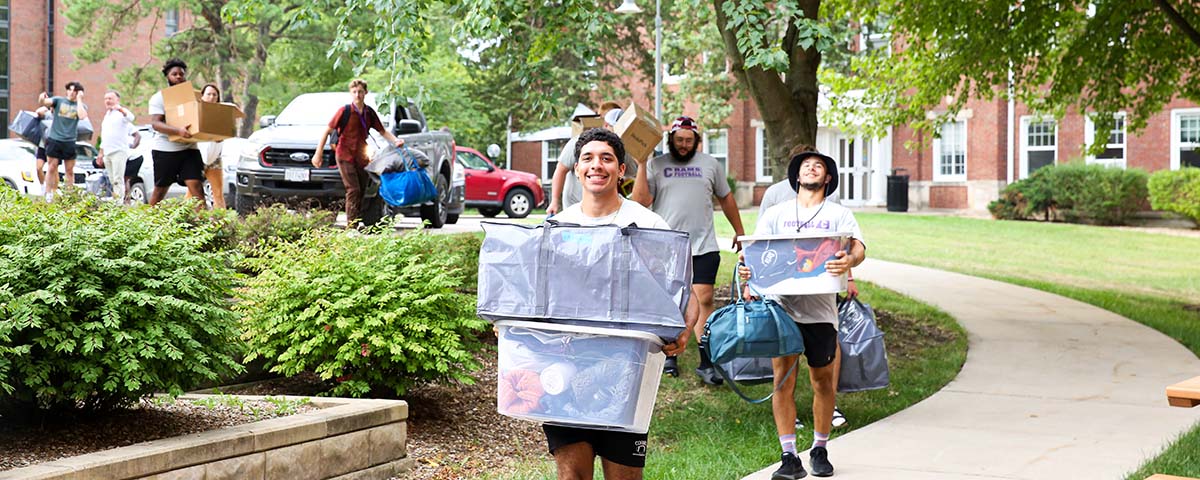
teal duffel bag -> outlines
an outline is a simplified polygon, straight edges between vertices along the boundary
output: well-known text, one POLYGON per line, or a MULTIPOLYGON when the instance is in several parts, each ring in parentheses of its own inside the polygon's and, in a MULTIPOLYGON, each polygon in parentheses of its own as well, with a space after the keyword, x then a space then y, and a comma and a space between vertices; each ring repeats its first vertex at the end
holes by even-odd
MULTIPOLYGON (((708 318, 701 342, 705 347, 716 370, 739 396, 751 403, 760 403, 771 398, 774 392, 765 398, 754 400, 742 394, 728 375, 720 366, 736 358, 773 358, 804 353, 803 336, 793 320, 776 301, 761 298, 754 301, 746 301, 740 296, 741 286, 735 269, 732 294, 734 302, 717 310, 708 318)), ((794 373, 796 364, 789 369, 788 376, 794 373)))

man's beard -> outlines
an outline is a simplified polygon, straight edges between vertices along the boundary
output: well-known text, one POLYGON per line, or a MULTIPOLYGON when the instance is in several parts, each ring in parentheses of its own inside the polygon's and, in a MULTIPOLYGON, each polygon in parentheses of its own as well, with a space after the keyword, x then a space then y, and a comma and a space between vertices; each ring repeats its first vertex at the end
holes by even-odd
POLYGON ((817 182, 809 182, 811 183, 800 182, 799 185, 806 190, 814 192, 823 191, 824 184, 817 182))
POLYGON ((674 144, 673 142, 668 142, 669 151, 674 159, 679 162, 684 163, 688 163, 695 156, 697 149, 693 148, 686 156, 681 154, 674 144))

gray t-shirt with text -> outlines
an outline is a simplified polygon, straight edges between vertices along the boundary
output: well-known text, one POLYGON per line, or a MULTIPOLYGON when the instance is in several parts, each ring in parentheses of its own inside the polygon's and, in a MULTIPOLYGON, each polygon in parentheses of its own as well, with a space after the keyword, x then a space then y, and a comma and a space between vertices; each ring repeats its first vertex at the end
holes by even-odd
POLYGON ((690 236, 693 256, 719 251, 715 233, 713 218, 714 211, 712 197, 722 198, 731 193, 723 167, 715 158, 705 153, 698 153, 687 163, 677 162, 669 152, 649 160, 647 173, 648 187, 653 200, 652 210, 662 216, 673 229, 688 232, 690 236))
POLYGON ((52 104, 51 109, 54 120, 51 127, 49 135, 49 139, 61 142, 75 142, 78 137, 77 125, 78 125, 80 106, 77 102, 73 102, 64 97, 57 97, 52 97, 52 104))

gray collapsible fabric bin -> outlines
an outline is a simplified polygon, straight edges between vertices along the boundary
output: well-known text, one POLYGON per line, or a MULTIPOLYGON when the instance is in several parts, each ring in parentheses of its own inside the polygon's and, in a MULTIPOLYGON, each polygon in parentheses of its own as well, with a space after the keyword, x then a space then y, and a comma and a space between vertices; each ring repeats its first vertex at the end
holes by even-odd
POLYGON ((684 314, 690 293, 692 269, 688 234, 676 231, 613 226, 583 226, 551 223, 535 226, 483 222, 485 237, 480 251, 477 314, 487 320, 548 320, 651 332, 671 340, 685 327, 684 314))

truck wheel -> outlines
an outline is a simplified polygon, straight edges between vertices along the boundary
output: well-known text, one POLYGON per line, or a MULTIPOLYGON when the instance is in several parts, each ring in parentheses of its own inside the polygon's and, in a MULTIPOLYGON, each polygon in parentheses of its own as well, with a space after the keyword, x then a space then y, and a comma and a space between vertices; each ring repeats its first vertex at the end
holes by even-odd
POLYGON ((448 214, 447 216, 446 223, 449 224, 457 224, 458 220, 459 220, 460 214, 448 214))
POLYGON ((517 219, 527 217, 533 208, 533 197, 529 192, 523 189, 512 189, 506 196, 504 203, 504 211, 508 217, 517 219))
POLYGON ((491 207, 481 207, 477 209, 483 217, 491 218, 497 216, 502 210, 501 208, 491 207))
POLYGON ((443 175, 440 174, 436 176, 435 185, 438 195, 432 205, 423 205, 420 210, 422 220, 428 222, 429 227, 437 229, 442 228, 447 221, 448 213, 444 203, 449 201, 450 194, 449 187, 449 180, 443 175))
POLYGON ((235 209, 240 216, 246 216, 252 213, 256 210, 256 203, 253 197, 246 195, 239 195, 236 196, 235 209))

